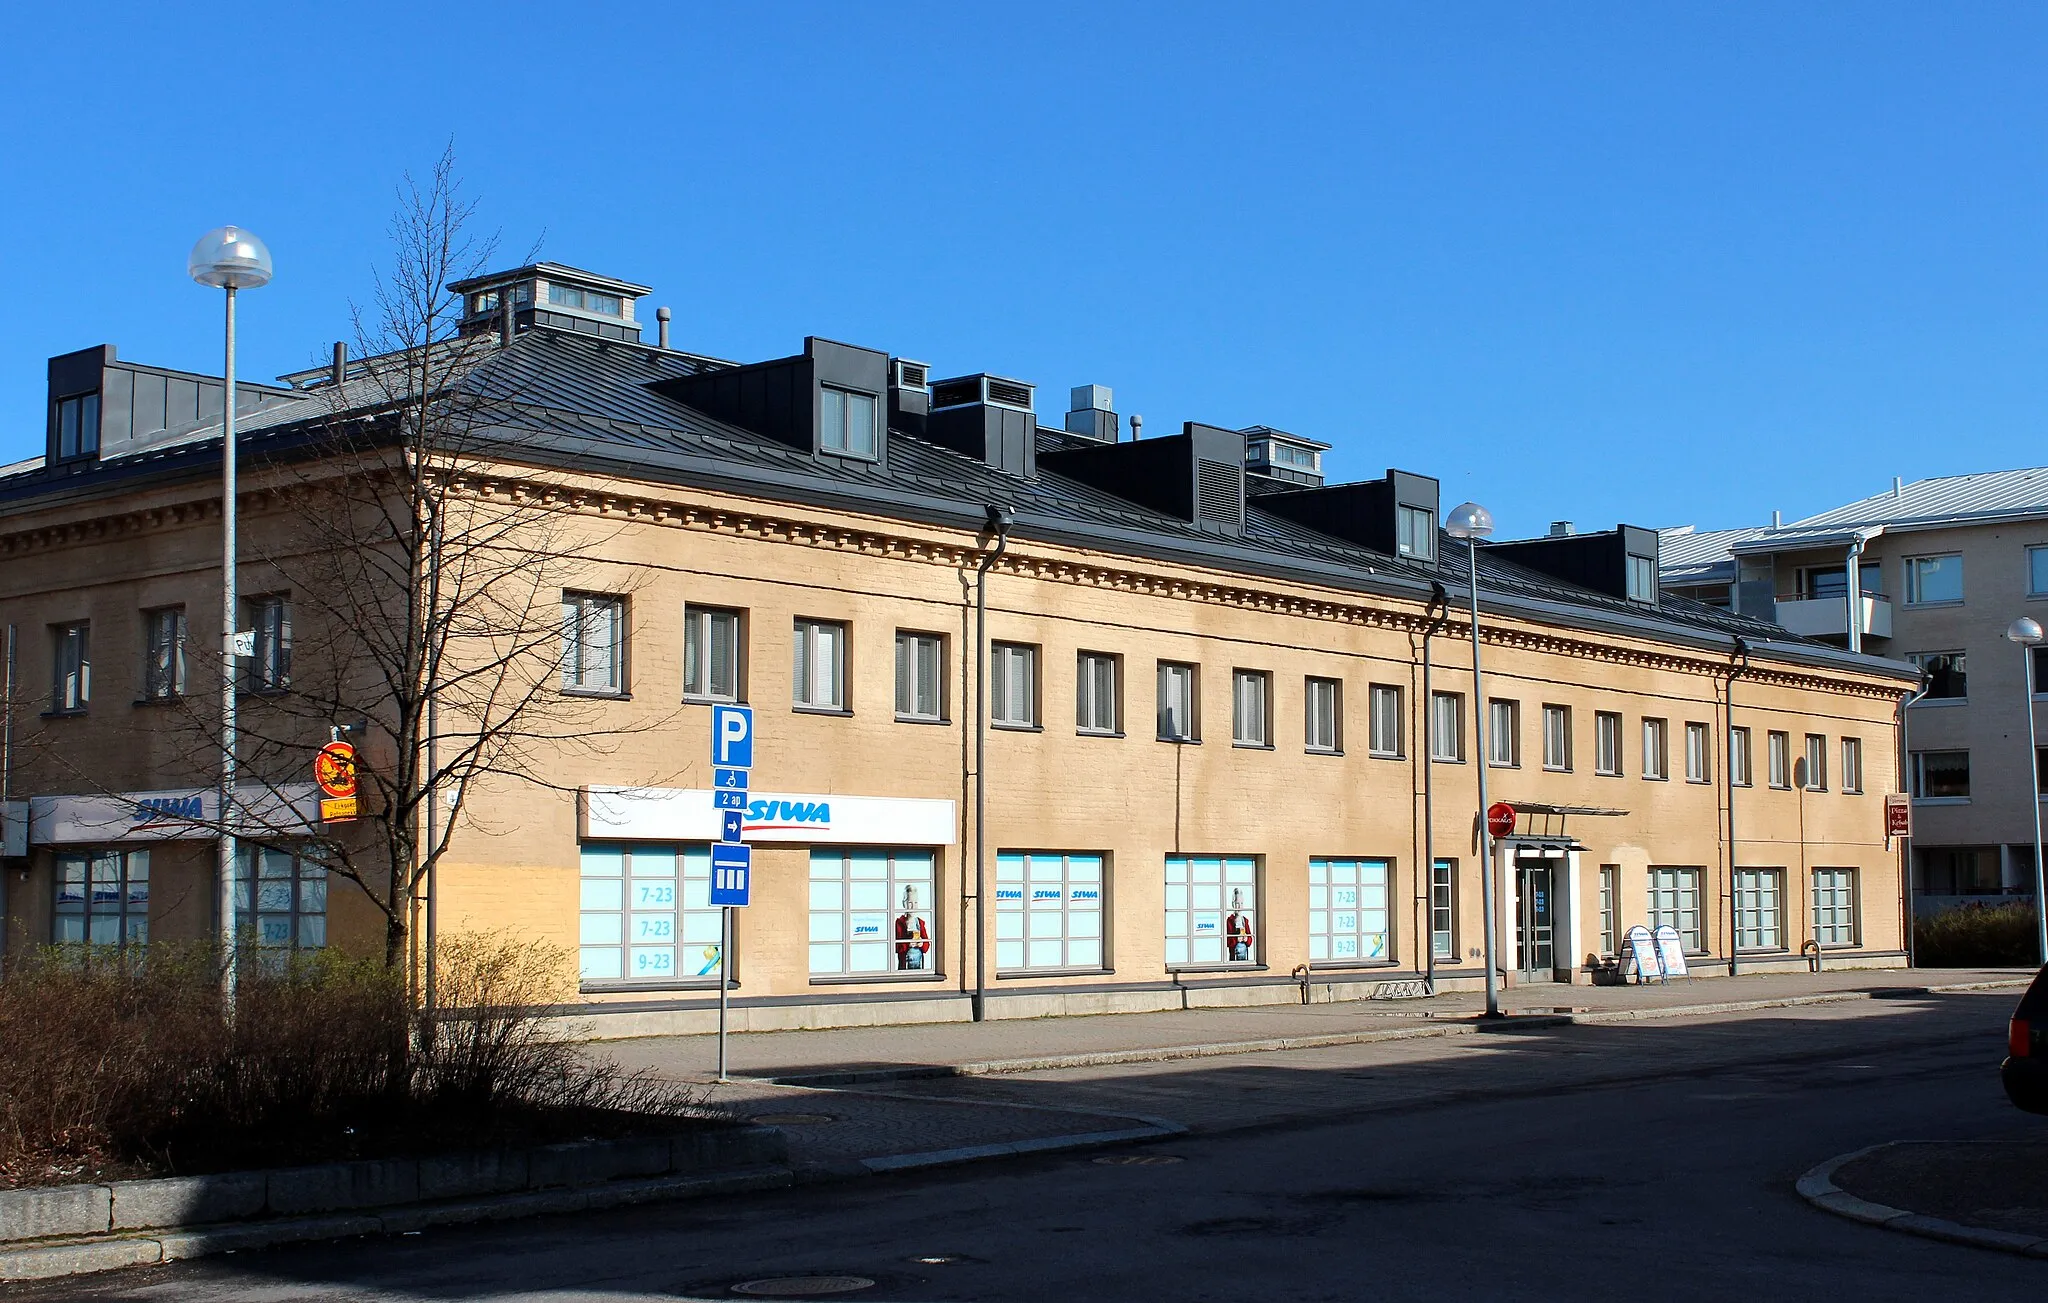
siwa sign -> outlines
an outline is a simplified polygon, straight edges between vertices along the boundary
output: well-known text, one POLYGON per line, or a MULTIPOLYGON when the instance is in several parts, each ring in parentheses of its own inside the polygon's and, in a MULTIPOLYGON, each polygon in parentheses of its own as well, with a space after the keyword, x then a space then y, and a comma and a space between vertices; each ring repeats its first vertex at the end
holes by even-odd
MULTIPOLYGON (((949 800, 822 794, 754 792, 742 812, 744 838, 751 843, 788 843, 921 846, 953 845, 956 837, 955 803, 949 800)), ((583 789, 581 796, 581 836, 588 840, 718 841, 723 833, 712 789, 689 789, 593 786, 583 789)))

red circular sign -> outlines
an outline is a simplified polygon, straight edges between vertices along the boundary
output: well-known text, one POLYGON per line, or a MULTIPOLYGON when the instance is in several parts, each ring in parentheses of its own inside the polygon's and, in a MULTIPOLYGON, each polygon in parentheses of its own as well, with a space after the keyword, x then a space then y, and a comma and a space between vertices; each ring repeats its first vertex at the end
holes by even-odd
POLYGON ((1490 834, 1496 838, 1508 836, 1514 831, 1517 813, 1513 806, 1503 801, 1490 806, 1486 813, 1487 828, 1490 834))
POLYGON ((338 799, 354 796, 358 787, 355 760, 355 749, 349 742, 335 741, 325 745, 316 756, 314 764, 314 776, 322 792, 329 797, 338 799))

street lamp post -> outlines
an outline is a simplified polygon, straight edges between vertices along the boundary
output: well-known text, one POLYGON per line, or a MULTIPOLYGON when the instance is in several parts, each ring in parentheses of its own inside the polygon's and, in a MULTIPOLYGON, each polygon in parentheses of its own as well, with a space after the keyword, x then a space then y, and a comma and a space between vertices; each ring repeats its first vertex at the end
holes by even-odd
POLYGON ((2045 639, 2041 623, 2029 617, 2020 617, 2009 626, 2005 637, 2021 647, 2023 674, 2023 708, 2026 714, 2028 746, 2026 771, 2029 775, 2028 802, 2031 809, 2034 833, 2035 865, 2035 903, 2037 918, 2037 930, 2043 964, 2048 966, 2048 891, 2044 891, 2044 885, 2048 885, 2048 868, 2043 865, 2043 835, 2040 808, 2041 780, 2033 701, 2034 690, 2033 657, 2036 649, 2045 639))
MULTIPOLYGON (((1478 843, 1480 851, 1485 977, 1485 1015, 1490 1018, 1500 1017, 1496 955, 1497 912, 1492 855, 1492 838, 1488 823, 1486 724, 1486 709, 1482 678, 1478 580, 1476 558, 1479 543, 1493 533, 1494 519, 1482 505, 1469 501, 1454 509, 1445 520, 1445 532, 1465 542, 1468 550, 1470 611, 1474 681, 1473 708, 1477 753, 1474 757, 1478 791, 1478 843)), ((1433 716, 1434 702, 1427 704, 1433 716)))
POLYGON ((236 303, 238 289, 262 287, 272 278, 272 259, 262 240, 235 226, 222 226, 203 235, 188 256, 188 273, 198 284, 225 290, 225 344, 222 473, 222 655, 218 867, 218 914, 224 989, 232 999, 235 984, 237 932, 235 889, 236 683, 237 588, 236 303))

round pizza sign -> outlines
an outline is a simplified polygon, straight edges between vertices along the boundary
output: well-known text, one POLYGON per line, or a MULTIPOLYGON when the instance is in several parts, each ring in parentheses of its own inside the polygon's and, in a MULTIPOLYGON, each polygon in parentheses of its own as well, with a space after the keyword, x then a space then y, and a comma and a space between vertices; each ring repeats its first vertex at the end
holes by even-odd
POLYGON ((351 743, 344 741, 334 741, 324 746, 315 757, 314 775, 321 792, 331 798, 353 797, 357 791, 355 749, 351 743))

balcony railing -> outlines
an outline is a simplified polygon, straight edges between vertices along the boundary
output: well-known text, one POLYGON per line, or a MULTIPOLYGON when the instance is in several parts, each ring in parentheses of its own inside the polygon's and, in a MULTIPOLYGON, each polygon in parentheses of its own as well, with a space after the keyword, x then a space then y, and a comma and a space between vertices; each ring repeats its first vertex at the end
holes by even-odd
MULTIPOLYGON (((1781 598, 1776 601, 1776 622, 1795 634, 1808 637, 1846 637, 1849 632, 1849 602, 1845 595, 1815 598, 1781 598)), ((1888 638, 1892 637, 1892 604, 1885 596, 1865 594, 1859 599, 1860 632, 1863 637, 1888 638)))

